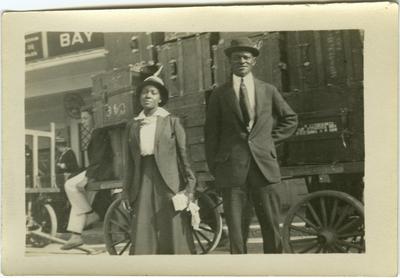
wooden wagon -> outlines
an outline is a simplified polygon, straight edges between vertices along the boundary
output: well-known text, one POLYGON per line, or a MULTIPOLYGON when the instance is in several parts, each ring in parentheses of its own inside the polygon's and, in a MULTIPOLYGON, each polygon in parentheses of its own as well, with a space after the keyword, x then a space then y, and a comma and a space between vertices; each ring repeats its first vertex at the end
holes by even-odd
MULTIPOLYGON (((213 88, 225 82, 231 73, 223 50, 232 37, 247 35, 256 41, 260 51, 254 71, 256 76, 276 86, 299 116, 300 124, 294 136, 277 147, 286 192, 281 190, 280 194, 283 200, 291 189, 291 180, 303 179, 310 194, 299 198, 291 204, 282 229, 282 239, 285 252, 364 252, 364 214, 362 202, 364 168, 362 32, 356 30, 335 31, 276 32, 264 33, 228 33, 168 34, 169 40, 156 45, 155 62, 164 66, 163 79, 170 92, 170 99, 167 105, 168 110, 182 119, 187 133, 190 158, 197 175, 200 189, 206 192, 216 206, 220 205, 218 194, 209 191, 213 186, 213 179, 209 172, 205 161, 203 128, 208 97, 213 88)), ((129 103, 132 114, 139 112, 134 101, 136 76, 129 70, 121 68, 105 74, 124 77, 113 78, 125 81, 117 83, 118 90, 94 90, 94 95, 101 96, 94 105, 98 110, 110 111, 97 120, 107 126, 123 123, 127 115, 112 115, 119 109, 109 109, 110 105, 115 105, 114 101, 129 103)), ((121 135, 114 132, 114 148, 119 149, 121 135)), ((210 250, 215 246, 219 231, 214 231, 214 236, 210 250)), ((100 80, 111 79, 97 76, 100 80)), ((123 153, 116 151, 123 158, 123 153)))
MULTIPOLYGON (((224 83, 231 73, 223 49, 232 37, 247 35, 256 41, 261 53, 253 73, 259 78, 276 86, 290 105, 299 115, 299 126, 294 136, 277 147, 283 180, 278 192, 289 209, 282 228, 282 240, 285 252, 304 253, 365 252, 364 231, 363 189, 364 163, 363 99, 363 33, 357 30, 332 31, 226 33, 167 33, 162 40, 156 35, 141 33, 127 34, 122 41, 126 41, 126 49, 119 43, 115 43, 115 33, 105 37, 106 44, 123 49, 109 53, 122 53, 113 57, 109 71, 93 77, 93 102, 96 126, 109 129, 114 153, 114 171, 118 180, 87 185, 89 190, 120 189, 123 167, 122 136, 125 123, 140 111, 135 100, 136 88, 144 77, 137 69, 143 59, 147 65, 164 65, 163 79, 170 92, 170 99, 166 108, 181 118, 186 130, 190 158, 198 179, 200 196, 207 215, 203 215, 205 233, 195 235, 200 253, 207 253, 217 246, 221 233, 220 200, 218 194, 212 191, 214 181, 208 170, 205 160, 203 127, 208 96, 214 87, 224 83), (294 181, 303 180, 309 194, 287 198, 296 188, 294 181)), ((107 211, 104 227, 106 245, 110 254, 123 254, 131 244, 128 231, 130 215, 121 209, 118 198, 107 211)))

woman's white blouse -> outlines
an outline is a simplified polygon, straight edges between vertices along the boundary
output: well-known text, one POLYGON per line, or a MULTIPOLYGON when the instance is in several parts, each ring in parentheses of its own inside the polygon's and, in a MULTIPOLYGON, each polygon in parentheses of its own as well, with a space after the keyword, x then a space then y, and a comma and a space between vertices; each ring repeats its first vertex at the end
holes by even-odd
POLYGON ((170 113, 164 109, 159 107, 153 115, 146 117, 143 111, 136 117, 134 119, 140 121, 140 147, 142 156, 150 155, 154 155, 155 133, 156 129, 157 117, 167 117, 170 113))

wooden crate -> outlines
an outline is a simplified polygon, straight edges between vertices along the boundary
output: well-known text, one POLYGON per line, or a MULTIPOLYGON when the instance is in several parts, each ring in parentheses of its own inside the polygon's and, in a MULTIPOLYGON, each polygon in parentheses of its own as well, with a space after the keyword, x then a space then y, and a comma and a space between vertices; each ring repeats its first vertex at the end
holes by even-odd
POLYGON ((183 39, 192 36, 194 36, 198 33, 192 32, 165 32, 165 34, 164 41, 166 42, 175 41, 173 40, 183 39))
POLYGON ((127 91, 132 90, 134 85, 133 82, 133 75, 128 66, 115 69, 109 71, 92 76, 92 83, 93 85, 92 90, 92 94, 96 96, 102 96, 106 93, 120 91, 127 91))
POLYGON ((97 97, 94 98, 94 110, 93 108, 95 124, 96 128, 113 126, 125 123, 131 119, 139 109, 135 108, 134 97, 135 99, 134 91, 122 91, 124 92, 107 93, 105 98, 97 97))
POLYGON ((175 42, 165 43, 158 48, 158 60, 164 67, 162 73, 162 77, 170 93, 171 98, 182 96, 186 94, 196 93, 211 88, 211 62, 210 45, 209 41, 210 37, 209 33, 205 34, 197 34, 196 36, 183 39, 179 39, 175 42))
POLYGON ((266 32, 254 31, 256 32, 220 32, 219 34, 219 38, 226 41, 234 38, 245 37, 253 38, 257 37, 266 32))
POLYGON ((107 58, 107 69, 112 69, 126 66, 130 64, 138 63, 143 61, 156 63, 157 59, 156 46, 160 44, 164 41, 164 34, 157 32, 153 33, 143 32, 131 32, 125 33, 105 33, 105 47, 108 51, 107 58))
POLYGON ((108 132, 110 139, 111 145, 113 152, 113 165, 114 175, 117 179, 122 180, 123 176, 124 165, 125 157, 127 154, 123 152, 123 149, 125 125, 120 125, 109 129, 108 132))
MULTIPOLYGON (((259 79, 274 85, 280 90, 282 88, 281 79, 280 54, 279 43, 279 33, 261 33, 256 34, 252 33, 251 39, 260 47, 260 54, 257 58, 257 62, 253 70, 254 76, 259 79)), ((214 85, 217 86, 223 84, 230 78, 231 72, 228 57, 225 56, 224 49, 230 45, 230 40, 236 36, 230 36, 229 39, 220 39, 218 44, 212 46, 214 60, 213 67, 214 85)))
POLYGON ((198 93, 186 94, 180 97, 171 98, 165 108, 174 115, 179 117, 185 129, 186 133, 189 156, 193 169, 198 174, 208 172, 208 169, 205 158, 204 143, 204 127, 206 106, 205 101, 205 96, 204 92, 196 92, 198 93))
POLYGON ((325 110, 299 114, 299 124, 296 133, 278 148, 278 156, 283 165, 299 165, 328 163, 358 161, 364 161, 364 139, 363 128, 356 119, 359 113, 343 108, 338 110, 325 110))
POLYGON ((363 90, 363 69, 362 42, 359 31, 353 30, 344 31, 307 31, 283 33, 281 37, 283 44, 281 48, 283 61, 286 65, 287 77, 285 87, 289 89, 283 95, 289 104, 299 115, 299 127, 295 136, 277 148, 280 159, 285 165, 292 165, 320 163, 330 163, 342 161, 364 161, 363 90), (302 134, 302 128, 311 121, 316 124, 332 121, 337 122, 338 128, 337 133, 302 134), (340 110, 347 111, 345 124, 341 124, 340 110), (342 132, 346 143, 346 148, 343 143, 342 132))
POLYGON ((289 78, 289 85, 290 91, 298 91, 302 92, 314 88, 325 88, 345 85, 350 86, 354 83, 363 80, 363 50, 361 34, 359 30, 337 30, 333 31, 311 31, 285 32, 282 37, 286 48, 282 50, 285 52, 287 67, 289 78))
POLYGON ((138 73, 132 72, 129 67, 123 67, 105 72, 92 77, 93 84, 92 95, 95 123, 96 127, 106 127, 125 123, 133 117, 138 112, 139 108, 137 101, 135 101, 135 90, 137 86, 141 81, 141 78, 138 73))

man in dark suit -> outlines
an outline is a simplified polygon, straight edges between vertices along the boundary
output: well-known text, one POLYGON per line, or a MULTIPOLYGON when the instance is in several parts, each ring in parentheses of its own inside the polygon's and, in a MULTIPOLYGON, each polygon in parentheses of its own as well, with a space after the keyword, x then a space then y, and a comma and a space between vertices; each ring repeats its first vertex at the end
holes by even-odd
POLYGON ((85 188, 88 183, 95 181, 101 181, 113 179, 113 172, 112 161, 113 155, 109 136, 106 130, 102 129, 93 129, 94 125, 92 112, 89 107, 81 112, 81 123, 91 132, 89 144, 87 150, 89 165, 86 170, 82 172, 70 179, 65 184, 65 191, 71 204, 71 210, 67 230, 71 232, 71 236, 67 243, 60 248, 66 250, 75 248, 83 244, 83 239, 81 234, 84 228, 99 220, 99 216, 93 210, 91 206, 97 191, 86 191, 85 188))
POLYGON ((251 199, 261 228, 264 245, 264 253, 281 253, 281 248, 279 232, 279 220, 276 215, 278 209, 275 201, 274 185, 280 182, 280 171, 277 159, 275 144, 287 138, 293 134, 297 125, 297 116, 285 101, 275 87, 253 77, 251 72, 259 52, 249 38, 240 38, 231 40, 231 45, 225 49, 225 53, 229 59, 233 75, 231 80, 215 89, 211 95, 208 104, 205 128, 205 136, 206 156, 209 168, 214 177, 217 188, 221 189, 229 234, 231 254, 247 253, 245 233, 248 223, 245 218, 247 207, 251 199))
POLYGON ((67 141, 63 138, 58 137, 60 138, 56 138, 56 147, 59 153, 56 164, 56 173, 59 174, 72 174, 76 173, 79 169, 79 168, 75 154, 72 149, 68 147, 67 141))
POLYGON ((58 152, 58 156, 56 160, 56 185, 64 185, 66 180, 79 172, 79 168, 75 154, 73 150, 69 148, 67 142, 65 138, 57 137, 56 140, 56 148, 58 152))

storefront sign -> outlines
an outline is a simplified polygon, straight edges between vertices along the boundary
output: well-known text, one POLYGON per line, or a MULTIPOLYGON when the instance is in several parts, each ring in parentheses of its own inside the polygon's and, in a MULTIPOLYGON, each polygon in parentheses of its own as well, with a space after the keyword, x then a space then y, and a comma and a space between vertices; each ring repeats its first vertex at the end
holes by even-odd
POLYGON ((33 33, 26 35, 25 36, 25 61, 31 61, 43 58, 42 32, 38 32, 37 33, 33 33))
POLYGON ((85 32, 47 32, 48 51, 49 57, 71 53, 80 51, 85 50, 96 49, 94 48, 104 47, 104 37, 103 33, 85 32))

